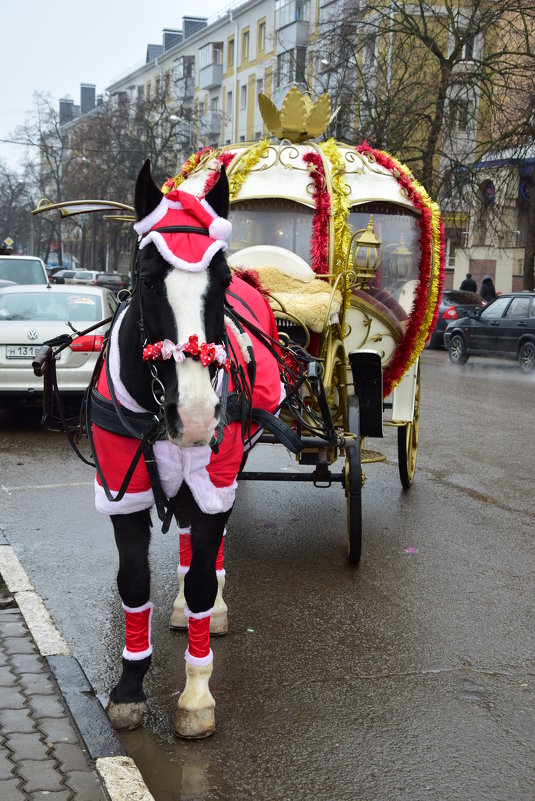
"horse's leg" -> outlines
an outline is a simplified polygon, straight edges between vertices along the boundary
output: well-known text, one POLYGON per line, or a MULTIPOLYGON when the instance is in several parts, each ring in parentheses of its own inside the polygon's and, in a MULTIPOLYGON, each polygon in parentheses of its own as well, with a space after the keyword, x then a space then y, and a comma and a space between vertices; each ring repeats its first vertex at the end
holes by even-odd
MULTIPOLYGON (((188 628, 188 620, 184 613, 185 598, 184 593, 184 582, 185 576, 189 569, 191 561, 191 526, 183 527, 179 527, 179 563, 177 569, 177 573, 179 590, 174 602, 169 626, 173 629, 184 630, 188 628)), ((223 550, 226 528, 223 533, 216 560, 216 573, 218 584, 217 594, 214 605, 214 610, 210 618, 210 625, 209 630, 211 635, 225 635, 228 631, 228 608, 223 598, 223 591, 225 584, 225 575, 223 550)))
POLYGON ((186 668, 186 685, 178 700, 178 707, 175 718, 175 734, 187 738, 199 738, 211 735, 215 730, 215 702, 209 688, 209 681, 212 671, 213 656, 210 646, 210 617, 213 612, 218 586, 216 571, 216 562, 226 522, 230 514, 230 510, 224 513, 209 515, 203 513, 194 505, 191 529, 192 561, 184 579, 185 614, 189 621, 188 634, 188 647, 185 654, 186 668))
POLYGON ((150 590, 150 575, 148 559, 150 536, 150 516, 147 510, 129 514, 111 516, 119 555, 119 569, 117 577, 117 583, 126 618, 126 642, 122 659, 122 674, 118 683, 112 690, 106 710, 109 718, 117 730, 131 730, 142 724, 146 698, 142 685, 144 676, 150 665, 152 650, 150 635, 152 604, 149 600, 150 590))

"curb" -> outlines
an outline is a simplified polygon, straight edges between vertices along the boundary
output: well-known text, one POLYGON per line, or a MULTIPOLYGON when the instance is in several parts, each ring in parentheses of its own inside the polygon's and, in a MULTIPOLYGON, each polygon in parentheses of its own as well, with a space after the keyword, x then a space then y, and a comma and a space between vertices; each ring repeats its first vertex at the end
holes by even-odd
POLYGON ((59 687, 59 691, 91 758, 95 763, 95 769, 111 801, 154 801, 136 765, 130 757, 108 719, 106 714, 79 662, 73 655, 67 643, 59 632, 43 600, 36 592, 18 558, 1 529, 0 531, 0 575, 19 608, 39 652, 47 664, 59 687))

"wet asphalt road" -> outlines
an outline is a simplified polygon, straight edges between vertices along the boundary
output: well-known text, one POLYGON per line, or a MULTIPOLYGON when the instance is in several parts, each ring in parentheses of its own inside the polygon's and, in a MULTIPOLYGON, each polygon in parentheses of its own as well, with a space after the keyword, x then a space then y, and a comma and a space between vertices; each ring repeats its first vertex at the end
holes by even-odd
MULTIPOLYGON (((316 801, 533 801, 535 790, 535 695, 533 495, 534 455, 533 418, 535 379, 522 376, 514 365, 471 360, 464 369, 451 366, 444 352, 425 351, 422 361, 422 409, 417 476, 410 492, 402 491, 398 475, 394 432, 388 429, 383 444, 388 462, 367 467, 363 495, 364 549, 359 569, 347 566, 345 497, 340 485, 323 490, 303 484, 242 484, 226 543, 227 588, 231 633, 212 642, 215 658, 212 688, 217 704, 217 735, 202 742, 177 742, 172 735, 173 709, 184 680, 185 635, 169 632, 167 625, 176 586, 177 538, 154 529, 151 557, 153 573, 153 664, 145 686, 150 699, 145 728, 123 738, 157 801, 316 801)), ((77 460, 60 434, 42 432, 27 418, 0 414, 1 486, 0 525, 103 702, 118 673, 123 640, 122 615, 115 585, 117 563, 110 522, 93 510, 92 471, 77 460)), ((289 456, 279 448, 263 446, 251 457, 259 469, 294 468, 289 456)))

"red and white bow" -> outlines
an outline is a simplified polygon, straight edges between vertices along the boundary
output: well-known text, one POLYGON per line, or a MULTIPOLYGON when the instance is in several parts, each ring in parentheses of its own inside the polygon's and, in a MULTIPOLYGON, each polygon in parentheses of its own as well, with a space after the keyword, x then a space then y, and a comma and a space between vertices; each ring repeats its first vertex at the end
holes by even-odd
POLYGON ((205 343, 199 344, 197 335, 191 335, 187 341, 182 343, 174 343, 168 339, 143 347, 143 361, 151 360, 160 361, 172 358, 179 364, 183 362, 187 356, 198 359, 204 367, 214 364, 226 372, 230 370, 230 361, 224 348, 221 344, 211 343, 205 343))

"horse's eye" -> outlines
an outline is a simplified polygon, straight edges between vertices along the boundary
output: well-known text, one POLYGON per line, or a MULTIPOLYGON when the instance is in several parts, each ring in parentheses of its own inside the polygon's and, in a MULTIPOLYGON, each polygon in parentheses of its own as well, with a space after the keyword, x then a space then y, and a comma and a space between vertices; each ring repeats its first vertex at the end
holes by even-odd
POLYGON ((153 280, 148 276, 142 276, 141 280, 144 289, 151 291, 155 289, 155 284, 153 280))

